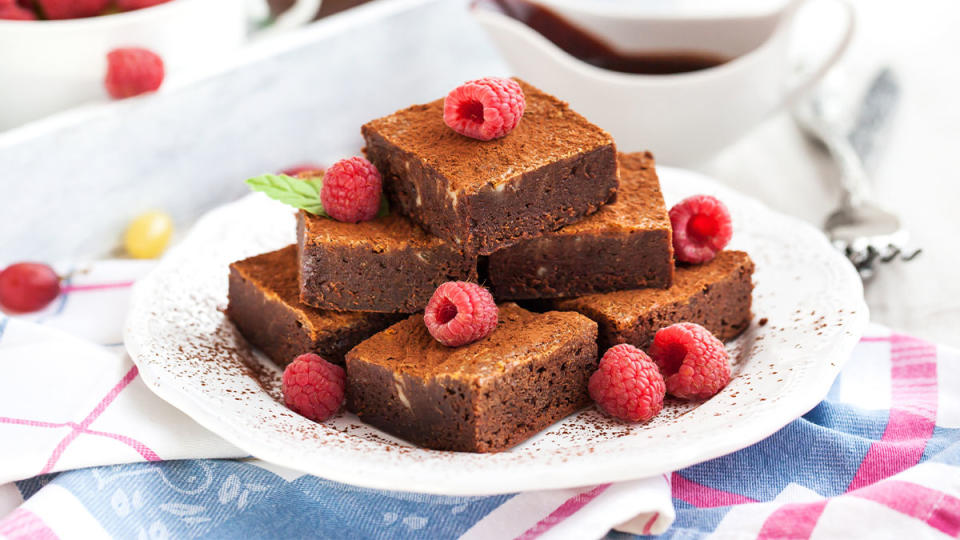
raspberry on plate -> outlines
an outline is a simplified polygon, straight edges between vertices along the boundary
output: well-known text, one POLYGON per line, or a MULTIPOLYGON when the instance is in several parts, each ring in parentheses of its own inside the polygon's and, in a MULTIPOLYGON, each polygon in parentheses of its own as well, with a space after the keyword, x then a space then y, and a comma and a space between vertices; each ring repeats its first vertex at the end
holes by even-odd
POLYGON ((429 332, 438 342, 449 347, 456 347, 477 341, 493 332, 498 322, 498 309, 490 292, 478 284, 461 281, 443 283, 438 287, 425 308, 424 322, 429 332))
POLYGON ((678 398, 691 399, 706 399, 716 394, 729 382, 730 377, 729 356, 722 342, 702 326, 692 323, 678 323, 657 331, 648 353, 659 367, 665 379, 668 393, 678 398))
POLYGON ((702 263, 713 259, 729 242, 732 236, 732 225, 730 213, 724 204, 716 198, 708 195, 696 195, 687 198, 673 206, 669 212, 673 233, 673 245, 676 259, 683 262, 694 263, 702 263))
POLYGON ((486 141, 505 136, 517 126, 525 110, 525 96, 519 84, 511 79, 488 77, 465 83, 451 91, 444 100, 444 121, 450 128, 464 136, 486 141))
POLYGON ((591 397, 603 411, 616 418, 630 422, 646 422, 658 414, 662 408, 665 395, 665 382, 660 372, 648 355, 630 344, 621 344, 608 349, 601 359, 597 371, 589 378, 588 389, 591 397))
POLYGON ((309 353, 297 357, 283 372, 282 381, 282 390, 286 406, 295 412, 311 420, 319 422, 325 420, 338 411, 344 400, 345 388, 345 371, 341 367, 328 362, 318 355, 309 353))
POLYGON ((379 211, 382 192, 382 178, 376 167, 363 157, 352 157, 338 161, 325 171, 320 195, 324 210, 329 216, 338 221, 352 223, 373 220, 379 211))
POLYGON ((149 50, 141 48, 121 48, 111 51, 107 56, 108 68, 105 80, 106 89, 113 98, 121 99, 155 91, 161 86, 164 78, 164 64, 161 57, 149 50))
POLYGON ((90 17, 101 15, 110 5, 110 0, 35 0, 41 11, 47 19, 69 19, 90 17))

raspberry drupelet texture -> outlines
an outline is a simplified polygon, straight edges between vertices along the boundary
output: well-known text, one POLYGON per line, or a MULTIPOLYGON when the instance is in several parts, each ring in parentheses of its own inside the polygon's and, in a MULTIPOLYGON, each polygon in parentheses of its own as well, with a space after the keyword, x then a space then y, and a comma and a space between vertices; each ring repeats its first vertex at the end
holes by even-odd
POLYGON ((465 83, 451 91, 444 100, 444 121, 450 128, 464 136, 486 141, 505 136, 517 126, 525 110, 525 97, 519 84, 511 79, 488 77, 465 83))
POLYGON ((70 19, 91 17, 103 14, 110 7, 111 0, 35 0, 36 4, 47 19, 57 20, 58 19, 70 19))
POLYGON ((591 377, 588 384, 588 390, 591 397, 601 409, 611 416, 629 422, 645 422, 656 416, 662 408, 665 395, 665 384, 659 369, 644 352, 629 344, 621 344, 608 349, 601 359, 597 370, 591 377))
POLYGON ((344 400, 345 382, 345 371, 340 367, 328 362, 318 355, 309 353, 297 357, 284 371, 282 378, 282 390, 286 406, 295 412, 311 420, 319 422, 328 418, 338 411, 344 400))
POLYGON ((108 67, 105 83, 106 89, 113 98, 121 99, 155 91, 161 86, 164 78, 164 65, 161 57, 149 50, 141 48, 120 48, 112 51, 107 55, 108 67))
POLYGON ((474 342, 492 333, 498 322, 498 309, 490 292, 478 284, 461 281, 443 283, 438 287, 425 308, 424 322, 431 335, 440 343, 450 348, 474 342))
POLYGON ((352 157, 338 161, 326 170, 321 191, 321 201, 325 212, 336 221, 355 223, 374 219, 379 211, 382 192, 382 181, 380 173, 372 163, 362 157, 352 157))
POLYGON ((673 233, 673 245, 676 259, 683 262, 694 263, 702 263, 712 260, 729 242, 732 236, 732 224, 729 211, 721 201, 714 197, 706 195, 696 195, 687 198, 672 207, 669 212, 673 233))
POLYGON ((700 400, 711 397, 721 390, 730 380, 729 356, 722 342, 704 327, 693 323, 678 323, 662 329, 658 331, 648 352, 664 376, 668 393, 679 398, 700 400))

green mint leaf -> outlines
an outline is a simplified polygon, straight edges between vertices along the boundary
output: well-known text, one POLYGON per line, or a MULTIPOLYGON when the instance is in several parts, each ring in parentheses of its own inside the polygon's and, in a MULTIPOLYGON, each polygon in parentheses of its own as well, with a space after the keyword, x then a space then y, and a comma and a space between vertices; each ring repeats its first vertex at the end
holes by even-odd
POLYGON ((262 192, 273 199, 283 203, 319 216, 329 217, 324 210, 320 196, 320 190, 322 186, 322 177, 306 180, 284 175, 265 174, 260 176, 248 179, 245 183, 254 191, 262 192))
POLYGON ((390 211, 389 204, 387 199, 385 195, 381 194, 380 205, 376 218, 381 218, 389 215, 390 211))

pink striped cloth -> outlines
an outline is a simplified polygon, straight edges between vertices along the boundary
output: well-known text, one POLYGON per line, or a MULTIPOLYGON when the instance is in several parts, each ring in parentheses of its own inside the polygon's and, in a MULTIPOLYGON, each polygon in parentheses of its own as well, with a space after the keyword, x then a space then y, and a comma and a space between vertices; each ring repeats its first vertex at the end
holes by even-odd
POLYGON ((664 536, 668 538, 852 538, 857 537, 942 538, 960 536, 960 392, 960 353, 872 325, 827 397, 820 405, 767 440, 730 455, 673 473, 671 480, 677 518, 664 536))
POLYGON ((71 276, 64 285, 64 292, 51 306, 37 314, 13 318, 0 315, 0 362, 5 376, 0 380, 0 439, 17 443, 0 446, 0 484, 51 472, 95 465, 200 457, 239 457, 245 454, 201 428, 183 414, 156 398, 142 383, 122 344, 122 330, 129 290, 134 280, 154 266, 152 262, 106 261, 101 263, 62 270, 71 276))

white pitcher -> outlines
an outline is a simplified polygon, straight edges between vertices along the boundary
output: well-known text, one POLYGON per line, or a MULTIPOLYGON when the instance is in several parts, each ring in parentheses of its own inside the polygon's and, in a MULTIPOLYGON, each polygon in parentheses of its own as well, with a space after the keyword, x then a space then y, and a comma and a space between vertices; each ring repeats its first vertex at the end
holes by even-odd
POLYGON ((845 19, 843 33, 829 52, 802 76, 795 75, 797 61, 789 57, 789 45, 795 14, 805 0, 793 0, 765 13, 733 16, 722 14, 692 16, 662 10, 653 12, 636 9, 637 2, 539 1, 583 30, 605 41, 618 52, 628 54, 677 51, 704 51, 732 59, 724 64, 696 71, 665 75, 630 74, 599 68, 568 54, 538 32, 480 1, 473 4, 472 13, 496 43, 515 75, 571 103, 573 108, 613 135, 621 151, 651 150, 662 164, 695 165, 704 162, 772 114, 796 100, 829 70, 848 46, 854 26, 854 12, 845 0, 830 0, 840 5, 845 19))

